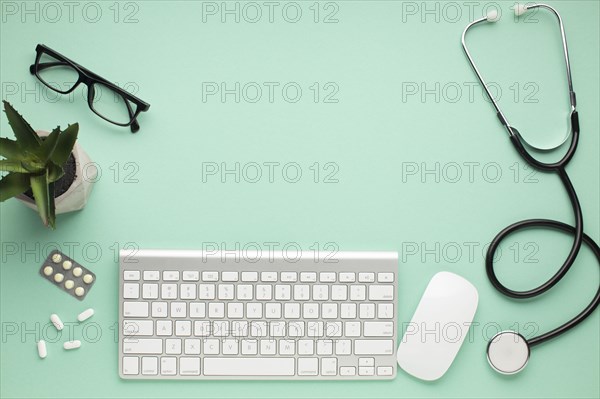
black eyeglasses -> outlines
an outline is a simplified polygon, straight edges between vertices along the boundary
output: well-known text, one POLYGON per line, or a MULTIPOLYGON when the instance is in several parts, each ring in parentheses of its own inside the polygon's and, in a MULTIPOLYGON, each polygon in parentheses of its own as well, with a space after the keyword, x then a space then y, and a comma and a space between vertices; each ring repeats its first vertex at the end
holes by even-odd
POLYGON ((150 105, 105 79, 42 44, 38 44, 36 48, 36 63, 30 66, 30 72, 36 76, 44 85, 61 94, 70 94, 81 82, 88 86, 87 98, 90 109, 96 114, 107 121, 119 126, 130 126, 131 132, 135 133, 140 129, 137 119, 139 114, 148 110, 150 105))

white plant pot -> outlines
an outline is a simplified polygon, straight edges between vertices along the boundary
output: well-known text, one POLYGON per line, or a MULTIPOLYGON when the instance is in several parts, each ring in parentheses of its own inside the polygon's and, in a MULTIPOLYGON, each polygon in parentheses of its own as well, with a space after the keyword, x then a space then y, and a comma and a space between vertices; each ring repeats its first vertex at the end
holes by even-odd
MULTIPOLYGON (((85 206, 93 188, 93 184, 96 180, 98 172, 95 163, 92 163, 89 157, 76 140, 72 153, 75 159, 75 179, 67 191, 55 199, 55 213, 60 214, 80 210, 85 206)), ((22 194, 16 197, 28 207, 37 211, 37 207, 34 200, 22 194)), ((41 138, 49 135, 49 132, 41 131, 36 131, 41 138)))

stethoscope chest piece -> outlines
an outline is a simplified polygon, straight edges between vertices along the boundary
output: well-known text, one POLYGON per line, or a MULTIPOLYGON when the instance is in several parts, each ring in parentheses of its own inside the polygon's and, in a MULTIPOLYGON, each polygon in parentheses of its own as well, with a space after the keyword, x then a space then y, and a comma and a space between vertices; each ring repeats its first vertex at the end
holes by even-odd
POLYGON ((488 361, 492 368, 498 372, 504 374, 516 374, 525 368, 529 359, 530 353, 530 349, 529 344, 523 336, 513 331, 502 331, 497 334, 489 341, 487 349, 487 355, 488 361))

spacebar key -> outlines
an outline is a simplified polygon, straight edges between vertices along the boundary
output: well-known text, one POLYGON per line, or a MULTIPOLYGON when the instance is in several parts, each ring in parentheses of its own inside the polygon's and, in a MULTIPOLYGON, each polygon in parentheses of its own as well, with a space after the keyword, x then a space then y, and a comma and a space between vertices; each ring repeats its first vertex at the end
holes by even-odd
POLYGON ((295 358, 262 358, 204 358, 204 375, 211 376, 293 376, 295 373, 295 358))

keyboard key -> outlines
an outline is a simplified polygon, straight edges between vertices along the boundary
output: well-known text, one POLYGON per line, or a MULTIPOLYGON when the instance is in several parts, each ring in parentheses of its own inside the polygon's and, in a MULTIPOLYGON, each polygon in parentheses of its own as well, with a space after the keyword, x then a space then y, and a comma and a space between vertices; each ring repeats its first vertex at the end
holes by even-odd
POLYGON ((310 286, 308 285, 294 285, 294 300, 298 301, 309 300, 310 298, 310 286))
POLYGON ((216 299, 215 298, 215 285, 213 284, 199 284, 198 289, 198 293, 199 299, 210 300, 216 299))
POLYGON ((290 300, 291 298, 291 285, 276 285, 275 288, 275 300, 290 300))
POLYGON ((170 317, 175 318, 185 318, 187 315, 187 303, 185 302, 171 302, 170 305, 170 317))
POLYGON ((189 304, 190 310, 190 318, 204 318, 206 314, 206 304, 203 302, 193 302, 189 304))
POLYGON ((337 375, 337 358, 321 358, 321 374, 325 376, 332 376, 337 375))
POLYGON ((359 367, 359 375, 362 376, 373 376, 375 372, 375 368, 373 367, 359 367))
POLYGON ((369 272, 361 272, 363 273, 359 273, 358 281, 361 282, 374 282, 375 280, 375 273, 369 272))
POLYGON ((291 376, 295 375, 295 358, 291 357, 287 358, 214 358, 206 357, 204 360, 204 375, 209 376, 291 376))
POLYGON ((244 355, 256 355, 258 352, 258 341, 254 339, 243 339, 241 342, 241 353, 244 355))
POLYGON ((235 320, 237 321, 232 321, 232 324, 230 332, 232 336, 239 337, 247 337, 249 334, 249 322, 245 320, 235 320))
POLYGON ((341 337, 343 332, 342 327, 342 322, 326 322, 325 325, 325 336, 328 337, 341 337))
POLYGON ((196 357, 182 357, 179 359, 180 367, 180 375, 200 375, 200 358, 196 357))
POLYGON ((357 307, 355 303, 342 303, 340 306, 340 318, 345 319, 355 319, 357 314, 357 307))
POLYGON ((208 339, 204 340, 203 350, 205 355, 218 355, 220 351, 220 340, 218 339, 208 339))
POLYGON ((343 376, 355 376, 356 374, 356 367, 342 366, 344 367, 340 367, 340 375, 343 376))
POLYGON ((350 337, 360 337, 361 335, 361 322, 345 322, 344 326, 345 336, 350 337))
POLYGON ((225 304, 223 303, 211 302, 208 307, 209 311, 208 312, 209 318, 223 318, 225 313, 225 304))
POLYGON ((152 320, 123 320, 123 335, 128 337, 135 336, 152 336, 154 332, 153 329, 153 324, 154 324, 152 320))
POLYGON ((300 304, 298 303, 285 303, 284 306, 284 318, 289 319, 296 319, 300 318, 300 304))
POLYGON ((149 313, 149 306, 148 302, 123 302, 123 315, 126 317, 131 317, 135 318, 140 317, 148 317, 149 313))
POLYGON ((355 301, 362 301, 366 300, 366 286, 364 285, 351 285, 350 288, 350 300, 355 301))
POLYGON ((275 337, 284 337, 286 334, 286 323, 283 321, 274 321, 269 323, 270 331, 270 336, 275 337))
POLYGON ((281 274, 280 278, 282 282, 296 282, 297 280, 297 272, 281 272, 281 274))
POLYGON ((324 335, 324 323, 321 321, 311 321, 307 322, 307 336, 312 337, 323 337, 324 335))
POLYGON ((200 353, 201 341, 200 339, 195 339, 189 338, 191 339, 185 339, 184 342, 184 353, 190 355, 199 355, 200 353))
POLYGON ((204 271, 206 272, 202 272, 202 281, 207 282, 214 282, 218 281, 219 277, 219 273, 216 271, 204 271))
POLYGON ((375 317, 375 304, 371 303, 361 303, 359 306, 359 312, 360 318, 365 319, 374 319, 375 317))
POLYGON ((301 355, 313 355, 314 353, 314 340, 310 339, 300 339, 298 342, 298 354, 301 355))
POLYGON ((123 341, 123 353, 130 354, 162 354, 163 350, 163 344, 162 339, 151 339, 129 338, 125 338, 123 341))
POLYGON ((143 284, 142 289, 142 297, 145 299, 158 299, 158 284, 143 284))
POLYGON ((182 280, 185 281, 199 281, 199 272, 197 271, 183 271, 182 280))
POLYGON ((146 357, 142 357, 142 375, 157 375, 158 373, 158 357, 152 357, 144 356, 146 357))
POLYGON ((244 314, 244 305, 241 303, 236 302, 232 302, 227 304, 227 317, 230 318, 242 318, 244 314))
POLYGON ((212 330, 212 326, 210 321, 209 321, 203 320, 205 321, 195 321, 194 324, 194 335, 197 336, 210 336, 212 330))
POLYGON ((343 272, 339 274, 339 281, 348 283, 355 282, 356 280, 356 278, 355 273, 351 272, 343 272))
POLYGON ((355 346, 354 353, 358 355, 389 355, 393 353, 393 340, 355 340, 354 344, 355 346))
POLYGON ((369 288, 369 300, 394 300, 394 285, 371 285, 369 288))
POLYGON ((171 336, 173 331, 172 330, 172 326, 173 322, 170 320, 158 320, 156 323, 156 335, 159 336, 171 336))
POLYGON ((212 332, 214 336, 220 337, 224 337, 229 335, 230 331, 229 326, 229 321, 225 320, 220 320, 216 321, 213 321, 213 327, 212 325, 213 330, 212 332))
POLYGON ((258 272, 242 272, 241 279, 244 282, 254 282, 258 281, 258 272))
POLYGON ((165 342, 165 353, 168 354, 181 354, 181 350, 182 348, 180 339, 166 339, 165 342))
POLYGON ((276 319, 281 318, 281 307, 282 309, 281 303, 267 303, 265 306, 265 318, 270 319, 276 319))
POLYGON ((177 299, 177 284, 162 284, 161 287, 161 299, 177 299))
POLYGON ((161 360, 161 375, 176 375, 177 371, 177 358, 175 357, 162 357, 161 360))
POLYGON ((237 290, 236 299, 239 300, 252 300, 253 298, 253 285, 248 285, 242 284, 237 286, 237 290))
POLYGON ((272 298, 272 286, 270 285, 257 285, 256 288, 256 294, 255 296, 257 300, 271 300, 272 298))
POLYGON ((303 282, 316 282, 317 280, 317 273, 315 272, 304 272, 300 273, 300 281, 303 282))
POLYGON ((343 301, 347 300, 348 295, 347 286, 345 285, 332 285, 331 290, 331 299, 335 301, 343 301))
POLYGON ((167 306, 168 306, 166 302, 153 302, 152 305, 152 317, 157 318, 167 317, 167 306))
POLYGON ((343 340, 336 340, 335 343, 335 354, 338 355, 351 355, 352 344, 352 340, 341 339, 343 340))
POLYGON ((377 276, 377 281, 380 283, 390 283, 394 281, 394 273, 378 273, 377 276))
POLYGON ((384 376, 392 376, 393 374, 393 368, 388 366, 380 366, 382 367, 377 367, 377 375, 384 376))
POLYGON ((325 285, 313 285, 312 288, 312 296, 313 300, 321 301, 325 301, 329 299, 329 286, 325 285))
POLYGON ((163 280, 166 281, 178 281, 179 279, 179 275, 180 275, 179 271, 163 271, 163 280))
POLYGON ((175 322, 175 335, 180 336, 191 336, 191 325, 192 327, 191 321, 187 320, 178 320, 176 321, 175 322))
POLYGON ((196 285, 194 284, 181 284, 180 287, 180 299, 196 299, 196 285))
POLYGON ((261 281, 264 282, 276 282, 277 280, 277 272, 262 272, 261 275, 261 281))
POLYGON ((303 376, 314 376, 318 375, 318 366, 319 358, 298 358, 298 375, 303 376))
POLYGON ((138 299, 139 297, 139 284, 135 283, 125 283, 123 286, 123 298, 126 299, 138 299))
POLYGON ((319 310, 319 304, 315 303, 304 303, 303 306, 303 317, 306 319, 315 319, 319 318, 320 313, 319 310))
POLYGON ((305 335, 305 333, 304 329, 305 323, 302 321, 290 321, 292 322, 288 322, 288 336, 291 337, 301 337, 305 335))
POLYGON ((335 303, 323 303, 322 306, 322 312, 321 317, 325 319, 334 319, 338 317, 338 313, 337 306, 339 306, 335 303))
POLYGON ((260 354, 263 355, 276 355, 277 351, 277 340, 271 339, 262 339, 264 340, 260 340, 260 354))
POLYGON ((359 360, 358 365, 361 367, 374 367, 375 363, 375 359, 371 357, 360 357, 359 360))
POLYGON ((123 272, 123 279, 126 281, 139 280, 140 278, 140 271, 127 271, 127 270, 123 272))
POLYGON ((147 270, 143 272, 143 279, 147 281, 156 281, 160 280, 160 275, 159 271, 153 271, 147 270))
POLYGON ((237 282, 239 278, 239 276, 238 272, 222 272, 222 276, 221 278, 223 282, 237 282))
POLYGON ((392 337, 394 332, 394 324, 391 322, 364 322, 363 329, 364 327, 363 335, 366 337, 392 337))
POLYGON ((250 336, 255 337, 265 337, 268 335, 269 329, 266 321, 254 321, 250 323, 250 336))
POLYGON ((137 375, 139 372, 139 357, 124 356, 122 360, 122 366, 123 374, 126 375, 137 375))
POLYGON ((262 303, 252 302, 246 304, 246 317, 249 319, 258 319, 262 318, 262 303))
POLYGON ((221 300, 229 300, 234 299, 235 294, 234 293, 234 285, 232 284, 219 284, 218 287, 218 299, 221 300))
POLYGON ((319 281, 322 282, 335 282, 336 280, 336 273, 334 272, 320 272, 319 275, 319 281))
POLYGON ((282 339, 283 340, 279 340, 279 355, 289 356, 290 355, 295 355, 295 341, 282 339))
POLYGON ((222 341, 223 350, 223 354, 226 355, 237 355, 239 352, 239 341, 236 339, 226 339, 222 341))
POLYGON ((392 303, 381 303, 377 304, 377 317, 381 319, 392 319, 394 315, 394 307, 392 303))
POLYGON ((317 349, 316 351, 318 355, 332 355, 333 353, 333 341, 331 340, 317 340, 317 349))

